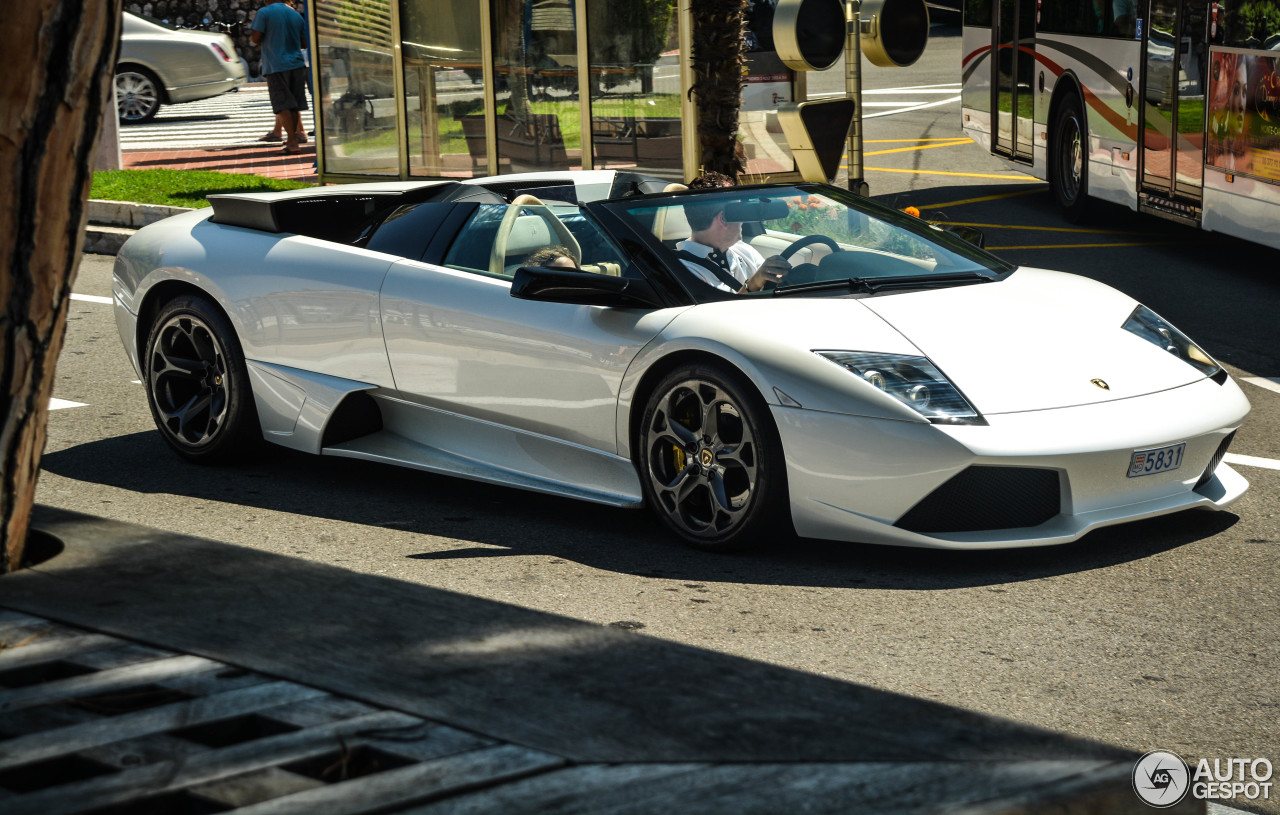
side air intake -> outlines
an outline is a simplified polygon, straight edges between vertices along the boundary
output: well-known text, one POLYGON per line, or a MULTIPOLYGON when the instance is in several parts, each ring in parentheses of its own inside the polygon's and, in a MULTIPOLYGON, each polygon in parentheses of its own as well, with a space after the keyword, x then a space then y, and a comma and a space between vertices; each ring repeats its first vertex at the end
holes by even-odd
POLYGON ((1198 490, 1209 482, 1213 476, 1214 472, 1220 464, 1228 451, 1229 447, 1233 440, 1236 431, 1233 431, 1224 438, 1207 467, 1196 483, 1194 489, 1198 490))

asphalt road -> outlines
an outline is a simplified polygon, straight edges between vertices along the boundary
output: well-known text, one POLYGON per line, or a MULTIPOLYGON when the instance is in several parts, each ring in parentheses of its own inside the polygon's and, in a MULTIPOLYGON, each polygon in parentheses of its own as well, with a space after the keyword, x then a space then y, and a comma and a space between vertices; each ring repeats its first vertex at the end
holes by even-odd
MULTIPOLYGON (((1280 470, 1240 466, 1253 487, 1229 513, 1191 512, 1093 533, 1075 544, 1038 550, 962 553, 903 550, 815 541, 744 556, 715 556, 688 550, 671 539, 650 516, 359 462, 311 458, 285 451, 249 466, 207 469, 178 462, 155 433, 142 390, 122 353, 109 304, 73 301, 55 396, 85 404, 52 412, 38 502, 295 556, 593 621, 997 715, 1139 750, 1168 749, 1187 758, 1265 757, 1280 766, 1280 621, 1280 499, 1280 470)), ((945 141, 959 135, 958 102, 866 121, 870 192, 893 205, 922 207, 927 217, 984 225, 990 249, 1015 263, 1068 270, 1099 279, 1135 295, 1197 339, 1238 378, 1280 379, 1280 285, 1275 252, 1098 204, 1087 223, 1065 229, 1044 188, 969 144, 945 141)), ((868 87, 922 86, 958 82, 958 30, 935 30, 935 39, 918 69, 868 71, 868 87)), ((1254 409, 1231 452, 1280 462, 1280 390, 1243 383, 1254 409)), ((110 258, 85 256, 75 290, 83 295, 110 298, 110 258)), ((1235 801, 1237 807, 1280 813, 1280 792, 1266 805, 1235 801)))

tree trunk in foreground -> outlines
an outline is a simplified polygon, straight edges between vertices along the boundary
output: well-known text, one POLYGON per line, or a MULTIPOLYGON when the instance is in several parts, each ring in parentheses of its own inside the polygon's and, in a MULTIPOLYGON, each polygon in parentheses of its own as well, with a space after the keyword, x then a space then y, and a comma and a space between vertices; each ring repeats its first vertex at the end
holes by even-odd
POLYGON ((43 449, 55 364, 63 341, 69 297, 83 239, 86 203, 92 178, 92 161, 112 79, 121 23, 121 0, 22 0, 5 6, 6 64, 11 67, 0 84, 0 302, 5 306, 0 318, 0 573, 12 571, 20 564, 43 449))
POLYGON ((743 46, 746 0, 699 0, 693 7, 693 42, 691 65, 694 77, 691 90, 698 112, 698 130, 700 150, 700 171, 717 171, 736 178, 745 168, 736 150, 736 141, 746 60, 743 46))

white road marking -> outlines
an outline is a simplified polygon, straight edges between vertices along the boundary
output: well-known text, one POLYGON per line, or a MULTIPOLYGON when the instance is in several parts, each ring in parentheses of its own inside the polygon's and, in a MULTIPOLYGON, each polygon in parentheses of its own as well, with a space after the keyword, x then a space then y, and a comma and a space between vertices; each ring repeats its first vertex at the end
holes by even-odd
POLYGON ((1225 462, 1231 464, 1275 470, 1280 470, 1280 460, 1270 459, 1237 454, 1229 453, 1223 458, 1225 462))
POLYGON ((1250 377, 1243 377, 1242 381, 1246 382, 1265 389, 1280 393, 1280 378, 1250 377))
POLYGON ((930 108, 958 102, 962 99, 959 95, 958 96, 935 102, 905 107, 895 110, 887 111, 879 113, 864 114, 863 119, 881 117, 930 108))
POLYGON ((961 88, 959 83, 946 85, 902 88, 866 89, 862 90, 863 96, 870 95, 938 95, 944 93, 953 93, 961 88))
POLYGON ((1206 802, 1207 815, 1249 815, 1246 811, 1214 802, 1206 802))
POLYGON ((911 90, 951 89, 956 90, 962 88, 962 83, 955 82, 946 83, 927 85, 904 86, 892 89, 882 89, 885 90, 900 90, 904 91, 911 90))
MULTIPOLYGON (((949 83, 938 85, 914 86, 891 88, 864 89, 862 93, 863 99, 860 106, 865 110, 876 108, 892 108, 881 112, 863 114, 863 119, 895 115, 955 103, 961 100, 960 95, 953 95, 941 100, 916 104, 904 104, 902 98, 892 102, 882 101, 869 101, 864 97, 875 96, 891 96, 898 97, 914 95, 934 95, 955 94, 961 87, 960 83, 949 83)), ((810 94, 810 99, 828 98, 846 96, 843 91, 810 94)))
MULTIPOLYGON (((904 94, 929 95, 954 94, 962 88, 962 83, 945 83, 947 84, 916 86, 907 86, 887 88, 862 89, 862 95, 900 95, 904 94)), ((845 95, 844 91, 811 93, 808 98, 813 99, 845 95)))
POLYGON ((49 407, 50 410, 56 410, 86 406, 86 403, 82 403, 55 398, 50 398, 49 407))
POLYGON ((71 300, 94 303, 105 304, 113 304, 113 298, 99 296, 71 293, 71 300))

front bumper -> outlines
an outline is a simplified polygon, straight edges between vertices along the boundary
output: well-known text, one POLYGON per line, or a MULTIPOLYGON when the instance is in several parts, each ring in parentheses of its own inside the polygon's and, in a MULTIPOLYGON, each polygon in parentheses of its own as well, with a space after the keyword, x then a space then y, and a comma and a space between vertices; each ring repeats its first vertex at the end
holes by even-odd
MULTIPOLYGON (((1071 408, 987 416, 988 426, 949 426, 875 419, 776 406, 772 408, 786 455, 792 517, 797 533, 805 537, 934 548, 973 549, 1038 546, 1071 542, 1093 529, 1194 508, 1223 509, 1246 491, 1247 481, 1224 463, 1197 487, 1225 438, 1241 424, 1250 407, 1234 381, 1219 385, 1207 379, 1181 388, 1135 398, 1071 408), (1019 467, 1058 472, 1060 511, 1041 524, 1011 528, 916 532, 893 525, 955 475, 974 465, 984 467, 1019 467), (1181 469, 1139 478, 1126 477, 1132 451, 1179 442, 1187 445, 1181 469)), ((991 503, 1017 500, 1015 495, 985 495, 991 503)))

